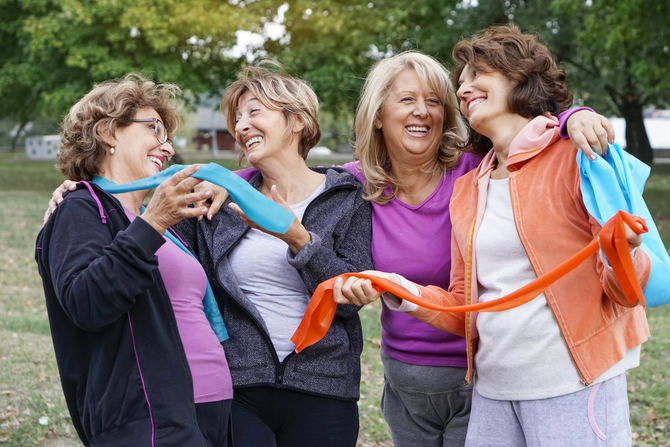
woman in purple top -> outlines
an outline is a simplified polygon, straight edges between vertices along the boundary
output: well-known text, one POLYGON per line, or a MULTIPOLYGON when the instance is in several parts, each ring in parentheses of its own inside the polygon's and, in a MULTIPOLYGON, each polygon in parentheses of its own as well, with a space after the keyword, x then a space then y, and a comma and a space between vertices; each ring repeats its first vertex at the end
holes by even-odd
POLYGON ((141 208, 149 190, 110 195, 97 184, 97 176, 122 185, 159 173, 174 151, 169 140, 180 119, 175 105, 178 87, 170 84, 157 84, 134 74, 123 79, 101 83, 74 105, 64 120, 58 166, 65 177, 79 181, 58 208, 37 237, 36 257, 43 282, 54 348, 64 393, 75 429, 84 445, 109 446, 123 445, 216 447, 227 446, 232 394, 231 377, 224 351, 206 317, 202 301, 208 283, 202 266, 163 234, 181 219, 203 215, 207 208, 186 206, 204 199, 208 194, 190 192, 200 181, 190 177, 199 166, 186 167, 158 187, 145 210, 141 208))
MULTIPOLYGON (((481 157, 463 151, 468 133, 459 112, 457 99, 447 70, 433 58, 417 52, 406 52, 378 62, 368 74, 357 109, 355 124, 356 128, 355 154, 359 161, 346 165, 367 188, 367 198, 373 202, 372 227, 372 255, 375 268, 395 271, 417 283, 448 286, 450 271, 450 232, 449 204, 455 180, 479 164, 481 157)), ((463 445, 468 424, 472 389, 464 380, 467 364, 464 338, 440 331, 404 313, 391 311, 382 304, 382 357, 385 379, 381 407, 396 447, 463 445)), ((584 111, 570 121, 576 144, 592 155, 589 146, 606 147, 607 141, 599 139, 599 133, 610 130, 608 121, 591 111, 584 111)))

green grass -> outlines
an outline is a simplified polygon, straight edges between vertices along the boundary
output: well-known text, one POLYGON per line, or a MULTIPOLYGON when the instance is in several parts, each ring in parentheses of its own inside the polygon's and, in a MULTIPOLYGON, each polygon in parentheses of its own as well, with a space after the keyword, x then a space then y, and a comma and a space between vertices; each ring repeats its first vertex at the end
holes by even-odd
MULTIPOLYGON (((33 257, 34 241, 41 224, 44 208, 53 188, 63 179, 51 162, 30 162, 22 155, 0 154, 0 286, 0 446, 16 447, 33 446, 75 446, 79 444, 64 403, 53 353, 41 284, 33 257), (48 417, 47 425, 40 425, 40 417, 48 417)), ((629 373, 629 394, 635 446, 670 446, 670 355, 670 306, 647 310, 653 338, 643 346, 641 366, 629 373)), ((383 371, 379 357, 380 329, 378 303, 361 311, 365 341, 362 359, 362 376, 360 408, 360 446, 391 446, 390 438, 379 408, 383 379, 383 371)), ((670 245, 670 176, 670 165, 654 167, 645 195, 667 246, 670 245)), ((236 160, 217 160, 230 168, 236 168, 236 160)), ((311 164, 330 165, 331 161, 317 160, 311 164)))

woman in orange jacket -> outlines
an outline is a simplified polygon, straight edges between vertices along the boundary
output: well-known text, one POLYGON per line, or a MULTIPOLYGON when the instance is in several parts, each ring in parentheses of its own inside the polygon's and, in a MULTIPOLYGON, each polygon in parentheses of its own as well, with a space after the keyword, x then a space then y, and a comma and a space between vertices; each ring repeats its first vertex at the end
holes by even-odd
MULTIPOLYGON (((453 50, 461 113, 470 123, 473 149, 487 154, 479 167, 457 180, 450 206, 452 225, 452 270, 449 290, 419 286, 395 274, 374 273, 392 279, 433 304, 452 305, 488 301, 508 294, 555 267, 591 241, 601 227, 586 210, 580 193, 580 178, 570 140, 559 140, 556 115, 570 105, 573 98, 565 83, 565 74, 556 65, 550 52, 535 36, 521 33, 515 26, 489 28, 469 40, 460 41, 453 50)), ((468 353, 468 381, 474 380, 473 402, 466 445, 600 445, 604 441, 628 446, 631 441, 625 371, 639 365, 640 345, 650 336, 643 307, 629 305, 603 254, 591 258, 545 290, 543 294, 516 309, 495 313, 441 313, 385 295, 385 302, 439 328, 466 336, 468 353)), ((381 296, 366 279, 349 278, 344 284, 337 282, 334 291, 335 301, 363 305, 381 296)), ((642 238, 629 227, 625 228, 637 278, 643 287, 649 275, 649 258, 639 247, 642 238)))

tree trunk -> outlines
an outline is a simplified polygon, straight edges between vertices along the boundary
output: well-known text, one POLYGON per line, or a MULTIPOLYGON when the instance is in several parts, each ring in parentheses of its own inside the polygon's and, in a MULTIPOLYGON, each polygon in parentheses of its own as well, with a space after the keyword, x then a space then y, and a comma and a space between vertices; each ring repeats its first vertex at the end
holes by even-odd
POLYGON ((650 165, 653 164, 653 153, 646 130, 643 119, 643 107, 638 98, 632 95, 625 95, 623 99, 623 106, 621 111, 626 124, 626 142, 627 140, 626 150, 633 155, 642 161, 650 165))
POLYGON ((16 151, 17 144, 20 137, 23 131, 23 130, 28 123, 28 121, 24 121, 26 122, 21 122, 17 131, 11 141, 11 149, 10 149, 12 153, 16 151))

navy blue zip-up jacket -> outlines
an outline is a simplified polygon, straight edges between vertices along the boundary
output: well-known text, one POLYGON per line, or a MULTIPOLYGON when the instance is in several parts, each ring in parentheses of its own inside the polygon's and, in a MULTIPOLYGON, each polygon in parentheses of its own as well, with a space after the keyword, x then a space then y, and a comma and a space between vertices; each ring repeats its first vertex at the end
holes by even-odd
POLYGON ((156 252, 165 239, 140 217, 130 223, 120 203, 95 185, 86 186, 79 183, 78 189, 67 196, 38 235, 35 256, 43 283, 54 348, 64 394, 73 423, 85 446, 206 446, 196 419, 191 375, 178 331, 174 313, 159 271, 156 252))
MULTIPOLYGON (((332 325, 322 340, 298 354, 292 353, 280 362, 260 313, 237 285, 237 280, 228 260, 228 255, 250 228, 228 206, 230 197, 211 221, 186 219, 177 224, 175 228, 194 250, 209 278, 230 337, 224 344, 234 388, 265 386, 294 390, 330 398, 353 401, 359 398, 360 374, 360 355, 364 344, 357 306, 339 305, 332 325)), ((311 234, 311 240, 295 257, 287 250, 288 262, 297 270, 310 293, 324 280, 345 272, 365 270, 372 267, 371 248, 371 204, 362 198, 362 187, 347 170, 336 168, 311 168, 326 175, 325 189, 306 208, 301 222, 311 234)), ((256 188, 262 180, 258 173, 249 183, 256 188)))

